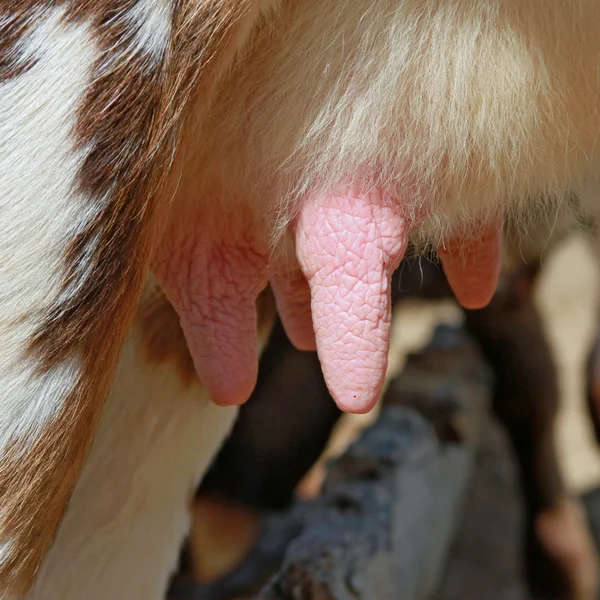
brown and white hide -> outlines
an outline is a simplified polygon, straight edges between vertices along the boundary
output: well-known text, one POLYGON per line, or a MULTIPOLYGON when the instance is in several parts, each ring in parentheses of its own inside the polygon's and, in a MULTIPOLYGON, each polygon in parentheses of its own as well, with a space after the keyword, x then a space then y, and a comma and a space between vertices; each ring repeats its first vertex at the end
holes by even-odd
POLYGON ((207 397, 222 405, 241 404, 252 391, 258 369, 256 299, 270 278, 287 332, 298 347, 317 347, 329 390, 341 409, 365 413, 377 399, 386 367, 391 305, 389 280, 411 239, 422 247, 437 246, 458 300, 473 309, 490 300, 500 268, 504 215, 520 222, 524 239, 569 211, 571 197, 595 180, 598 160, 596 139, 600 128, 600 5, 589 0, 0 0, 0 598, 59 600, 106 598, 157 600, 164 591, 185 524, 183 503, 231 424, 234 410, 211 407, 207 397), (177 313, 194 368, 204 385, 175 373, 182 367, 166 360, 149 372, 143 329, 134 318, 151 271, 177 313), (113 379, 122 350, 121 370, 115 385, 113 379))

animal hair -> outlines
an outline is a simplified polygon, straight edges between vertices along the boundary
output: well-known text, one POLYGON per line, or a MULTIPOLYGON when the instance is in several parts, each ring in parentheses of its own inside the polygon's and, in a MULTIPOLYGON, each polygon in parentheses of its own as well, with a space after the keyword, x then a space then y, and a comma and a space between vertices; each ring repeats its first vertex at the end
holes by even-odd
MULTIPOLYGON (((184 210, 227 209, 228 213, 248 214, 275 250, 307 197, 350 185, 382 188, 388 201, 399 204, 414 224, 413 240, 420 250, 495 214, 504 213, 517 239, 544 239, 544 230, 556 230, 565 215, 577 215, 577 197, 585 190, 585 210, 600 216, 596 185, 600 123, 600 7, 596 0, 91 0, 0 0, 0 269, 0 598, 21 599, 30 587, 63 519, 100 421, 106 424, 97 439, 110 440, 109 424, 129 399, 113 388, 109 417, 102 413, 125 337, 134 317, 163 229, 184 210)), ((77 492, 77 509, 83 511, 103 475, 91 465, 86 472, 88 497, 77 492)), ((72 564, 60 554, 72 541, 59 535, 50 564, 72 564)), ((124 525, 122 537, 116 535, 104 555, 118 555, 128 531, 124 525)), ((132 351, 149 338, 138 331, 132 351)), ((124 446, 115 447, 114 463, 121 461, 124 446)), ((179 479, 181 495, 189 482, 185 472, 179 479)), ((45 578, 61 577, 61 573, 42 568, 45 578)), ((144 427, 152 428, 157 420, 147 413, 144 427)), ((129 360, 141 373, 144 359, 129 360)), ((225 432, 230 424, 223 420, 215 430, 225 432)), ((188 368, 189 357, 172 365, 188 368)), ((67 518, 72 531, 83 530, 67 518)))
POLYGON ((220 86, 194 163, 201 169, 199 198, 213 197, 215 187, 226 201, 245 201, 270 215, 280 216, 269 233, 277 239, 310 191, 334 188, 354 179, 364 186, 382 186, 413 215, 425 210, 430 216, 415 233, 418 238, 438 241, 451 230, 503 210, 525 230, 565 208, 598 166, 596 143, 600 124, 599 102, 600 10, 589 0, 539 2, 442 0, 307 0, 282 3, 278 10, 264 14, 247 47, 220 86))

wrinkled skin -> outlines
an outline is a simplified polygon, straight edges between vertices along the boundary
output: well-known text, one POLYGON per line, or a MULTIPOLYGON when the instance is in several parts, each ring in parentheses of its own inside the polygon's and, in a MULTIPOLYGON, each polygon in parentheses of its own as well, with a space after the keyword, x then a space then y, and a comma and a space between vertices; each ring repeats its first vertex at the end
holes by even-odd
POLYGON ((312 311, 319 355, 330 392, 340 408, 352 412, 362 412, 372 407, 382 386, 386 368, 391 318, 390 278, 405 253, 407 242, 406 221, 399 211, 384 204, 381 197, 373 195, 361 197, 353 192, 316 200, 302 210, 297 229, 297 250, 300 263, 311 289, 312 311))
MULTIPOLYGON (((350 185, 335 193, 313 194, 304 202, 289 231, 294 241, 296 259, 273 258, 259 223, 245 210, 227 212, 221 206, 211 214, 191 214, 183 210, 169 227, 157 254, 154 270, 171 303, 177 311, 198 373, 216 404, 242 404, 252 393, 257 377, 256 322, 255 300, 270 278, 283 324, 292 342, 300 349, 317 349, 329 391, 340 409, 357 414, 369 411, 378 399, 385 375, 389 345, 391 306, 391 277, 405 254, 411 230, 418 225, 403 203, 379 189, 362 190, 350 185)), ((500 219, 478 223, 440 247, 440 256, 449 282, 462 306, 473 309, 486 305, 492 297, 500 272, 502 227, 500 219)))
POLYGON ((174 210, 173 223, 158 254, 157 263, 173 265, 155 272, 179 314, 197 367, 214 400, 222 404, 241 403, 249 396, 256 376, 252 300, 270 276, 286 331, 299 348, 317 348, 330 392, 341 409, 361 413, 369 410, 380 393, 389 339, 389 276, 401 259, 409 238, 436 246, 457 300, 470 309, 482 308, 491 298, 497 281, 502 244, 501 222, 506 215, 520 211, 524 234, 531 236, 532 222, 555 213, 597 170, 598 90, 597 66, 599 17, 595 3, 537 2, 374 2, 367 0, 342 3, 307 0, 300 2, 259 2, 256 11, 264 10, 235 63, 219 84, 206 122, 195 140, 195 156, 186 161, 182 178, 198 179, 181 196, 202 215, 174 210), (285 227, 295 249, 281 259, 280 248, 271 246, 274 230, 285 227), (209 306, 218 327, 193 306, 209 306), (183 240, 194 250, 181 250, 183 240), (224 373, 233 380, 224 386, 224 373))
POLYGON ((201 214, 187 215, 176 220, 167 231, 155 264, 155 272, 169 299, 180 316, 182 326, 198 375, 210 392, 212 400, 219 405, 241 404, 248 398, 256 382, 258 361, 256 299, 267 284, 267 252, 254 235, 254 225, 251 217, 247 214, 235 215, 224 213, 217 219, 201 214))

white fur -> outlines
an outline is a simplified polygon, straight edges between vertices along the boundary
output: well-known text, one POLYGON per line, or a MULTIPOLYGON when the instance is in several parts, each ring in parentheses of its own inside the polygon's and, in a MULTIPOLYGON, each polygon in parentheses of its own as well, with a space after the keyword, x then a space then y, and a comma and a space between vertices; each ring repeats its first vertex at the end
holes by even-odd
MULTIPOLYGON (((75 355, 45 373, 38 373, 34 359, 26 359, 26 345, 43 316, 43 312, 59 296, 59 283, 64 276, 63 255, 65 246, 82 224, 86 199, 72 192, 77 171, 83 157, 73 153, 72 136, 77 107, 81 99, 96 52, 85 27, 81 25, 66 25, 61 22, 62 11, 57 9, 44 13, 18 47, 22 59, 38 61, 30 70, 0 86, 0 280, 0 453, 4 452, 16 441, 33 440, 43 434, 44 429, 59 411, 78 380, 80 372, 80 357, 75 355)), ((7 560, 16 549, 12 540, 1 538, 0 562, 7 560)))
MULTIPOLYGON (((78 358, 63 363, 41 375, 33 372, 33 365, 14 360, 12 364, 5 364, 2 374, 2 382, 0 418, 0 453, 12 443, 10 442, 32 440, 44 435, 44 428, 60 408, 63 400, 72 390, 78 381, 80 373, 80 364, 78 358)), ((11 538, 2 537, 0 543, 0 564, 8 560, 18 549, 11 538)), ((0 515, 4 509, 0 505, 0 515)))
POLYGON ((156 60, 161 59, 169 45, 172 25, 172 3, 168 0, 139 0, 129 11, 127 17, 131 28, 135 33, 135 37, 138 47, 138 51, 146 53, 156 60))
POLYGON ((213 203, 216 189, 227 200, 244 198, 264 212, 272 225, 274 211, 283 207, 283 225, 291 218, 305 194, 356 180, 385 186, 416 215, 424 205, 434 214, 423 226, 431 236, 439 236, 452 227, 500 209, 515 210, 526 224, 562 204, 567 194, 580 189, 587 175, 598 167, 596 142, 600 128, 600 6, 588 0, 487 1, 445 0, 306 0, 283 3, 275 18, 258 29, 249 50, 222 86, 206 130, 208 137, 193 162, 206 186, 200 196, 213 203))
POLYGON ((189 529, 188 509, 200 479, 229 430, 237 412, 235 408, 216 408, 198 383, 185 387, 178 372, 169 362, 158 366, 145 362, 139 336, 134 329, 123 351, 117 381, 103 415, 95 441, 54 544, 46 558, 37 581, 26 600, 163 600, 170 575, 174 569, 183 540, 189 529))
POLYGON ((73 193, 75 178, 83 157, 74 153, 72 136, 78 105, 82 97, 96 53, 86 28, 81 25, 67 25, 61 22, 62 11, 57 9, 45 14, 22 44, 25 56, 36 57, 37 63, 30 70, 0 86, 0 257, 0 382, 0 451, 16 438, 39 433, 60 408, 64 398, 71 390, 79 369, 79 357, 73 356, 65 363, 42 375, 35 375, 36 365, 24 360, 25 346, 47 309, 58 297, 61 280, 64 276, 64 248, 83 224, 88 200, 73 193))

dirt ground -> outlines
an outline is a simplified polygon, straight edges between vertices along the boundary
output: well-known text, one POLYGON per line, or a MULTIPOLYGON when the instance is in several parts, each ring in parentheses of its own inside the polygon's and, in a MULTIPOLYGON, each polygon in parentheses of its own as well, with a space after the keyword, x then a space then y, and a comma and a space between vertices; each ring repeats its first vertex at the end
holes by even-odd
MULTIPOLYGON (((600 484, 600 452, 595 446, 584 406, 584 367, 586 356, 596 330, 596 307, 600 302, 600 270, 596 267, 589 243, 583 234, 574 234, 544 259, 544 268, 536 293, 536 300, 547 326, 547 330, 559 369, 562 400, 561 410, 555 431, 563 473, 571 490, 578 493, 600 484)), ((420 302, 407 304, 395 316, 388 378, 402 370, 406 354, 423 346, 428 340, 435 326, 440 322, 455 323, 460 321, 460 313, 451 302, 424 304, 420 302)), ((376 416, 375 412, 365 416, 346 416, 341 422, 326 454, 327 458, 339 454, 364 426, 376 416)), ((303 491, 312 496, 320 481, 323 470, 317 467, 306 480, 303 491)))

